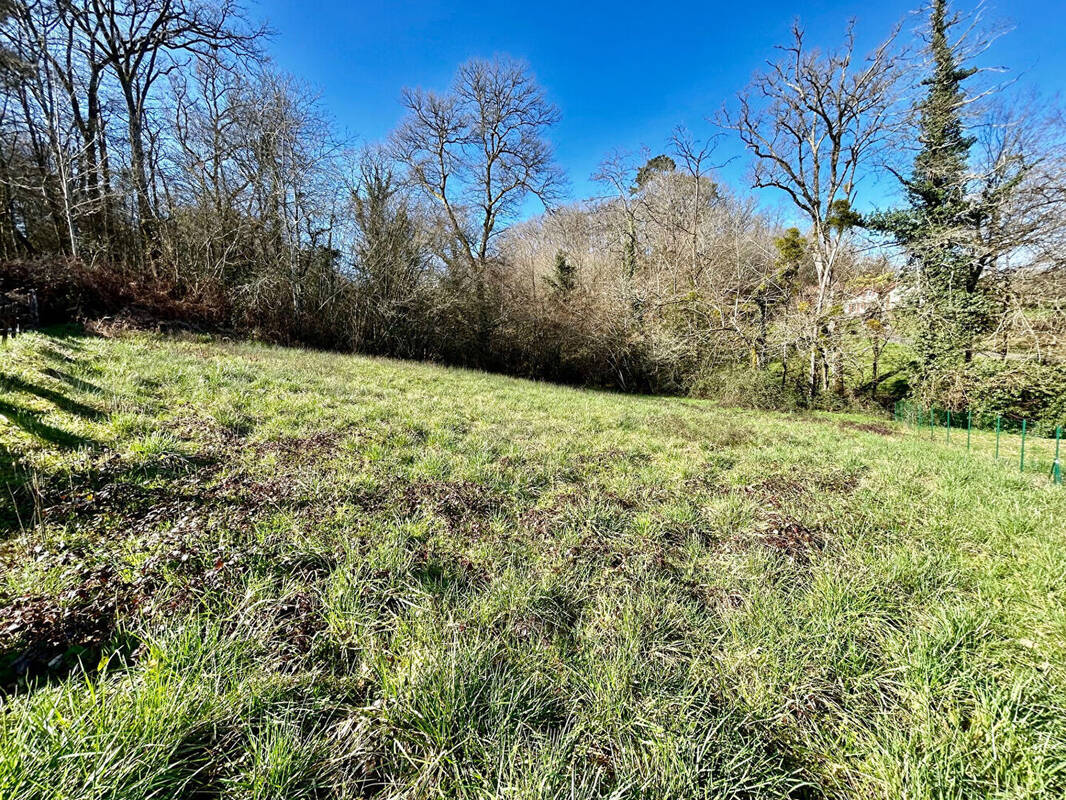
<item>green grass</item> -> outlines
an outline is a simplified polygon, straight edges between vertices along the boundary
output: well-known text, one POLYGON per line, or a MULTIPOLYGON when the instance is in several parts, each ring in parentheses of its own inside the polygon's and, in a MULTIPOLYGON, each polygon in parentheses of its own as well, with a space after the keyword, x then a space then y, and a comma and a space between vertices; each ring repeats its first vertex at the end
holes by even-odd
POLYGON ((637 797, 1037 798, 1066 796, 1066 491, 1046 481, 867 417, 739 412, 696 401, 590 392, 430 366, 242 344, 136 336, 114 339, 31 334, 0 350, 0 465, 6 488, 0 520, 0 798, 637 797))

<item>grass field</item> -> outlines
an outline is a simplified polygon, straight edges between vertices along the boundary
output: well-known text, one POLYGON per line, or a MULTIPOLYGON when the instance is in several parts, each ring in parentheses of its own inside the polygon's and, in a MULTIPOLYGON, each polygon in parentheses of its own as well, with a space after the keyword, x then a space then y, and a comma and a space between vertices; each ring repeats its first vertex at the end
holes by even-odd
POLYGON ((583 391, 431 366, 238 344, 133 335, 115 339, 31 334, 0 350, 0 466, 5 484, 0 519, 0 797, 7 798, 618 797, 1050 798, 1066 796, 1066 490, 873 419, 840 415, 785 415, 719 409, 703 402, 583 391))

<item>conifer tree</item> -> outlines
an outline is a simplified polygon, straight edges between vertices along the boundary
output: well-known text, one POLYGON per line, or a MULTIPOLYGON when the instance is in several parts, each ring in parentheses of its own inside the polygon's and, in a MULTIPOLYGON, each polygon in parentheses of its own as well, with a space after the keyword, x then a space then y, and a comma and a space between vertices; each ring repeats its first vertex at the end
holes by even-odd
POLYGON ((920 149, 914 160, 912 174, 903 181, 908 207, 874 217, 872 227, 887 233, 906 251, 909 267, 907 274, 917 310, 918 329, 916 343, 923 373, 970 357, 973 342, 987 324, 989 302, 983 295, 980 280, 985 263, 974 250, 983 209, 971 193, 970 154, 976 138, 967 134, 962 113, 968 99, 963 83, 975 74, 976 68, 963 66, 958 46, 951 43, 950 32, 959 22, 959 17, 949 14, 947 0, 932 0, 926 46, 932 62, 932 73, 922 82, 927 91, 917 107, 920 149))
POLYGON ((576 266, 570 262, 565 251, 559 250, 556 254, 554 266, 554 275, 548 280, 558 294, 565 295, 573 291, 576 286, 576 266))

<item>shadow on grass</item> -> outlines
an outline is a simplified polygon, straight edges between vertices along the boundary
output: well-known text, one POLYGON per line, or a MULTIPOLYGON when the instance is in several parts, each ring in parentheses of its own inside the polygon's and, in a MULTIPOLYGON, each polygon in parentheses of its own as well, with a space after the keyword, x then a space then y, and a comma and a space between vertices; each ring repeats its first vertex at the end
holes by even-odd
MULTIPOLYGON (((0 482, 4 488, 0 492, 0 533, 8 534, 29 527, 36 519, 36 505, 31 485, 31 478, 21 466, 18 453, 5 446, 0 444, 0 482)), ((0 541, 7 537, 0 535, 0 541)))
POLYGON ((54 427, 40 421, 39 413, 5 400, 0 400, 0 414, 13 424, 28 433, 48 443, 67 449, 73 449, 86 446, 92 446, 96 444, 95 440, 54 427))
POLYGON ((67 372, 50 367, 41 371, 46 376, 62 382, 76 390, 88 393, 99 393, 102 391, 100 387, 92 383, 76 377, 67 372))
POLYGON ((97 409, 68 397, 61 392, 28 381, 18 376, 0 374, 0 390, 27 392, 50 402, 63 411, 91 420, 99 420, 103 414, 97 409))
POLYGON ((132 523, 142 519, 148 511, 167 506, 167 516, 177 518, 179 508, 195 509, 213 498, 198 484, 181 483, 183 479, 201 471, 211 471, 218 463, 216 459, 204 456, 175 458, 165 457, 148 464, 128 464, 113 452, 85 468, 53 471, 35 468, 23 462, 23 454, 0 443, 0 543, 9 536, 27 530, 48 519, 64 524, 75 524, 101 514, 123 516, 132 523))
POLYGON ((39 350, 40 355, 49 360, 54 362, 58 362, 64 364, 76 364, 76 359, 53 345, 49 344, 42 347, 39 350))
MULTIPOLYGON (((0 531, 16 530, 33 523, 36 517, 35 495, 32 484, 34 476, 26 471, 21 462, 21 454, 4 445, 0 445, 0 479, 4 485, 0 495, 0 531)), ((45 442, 64 449, 72 449, 97 445, 95 440, 69 432, 42 422, 38 413, 4 400, 0 400, 0 418, 45 442)))

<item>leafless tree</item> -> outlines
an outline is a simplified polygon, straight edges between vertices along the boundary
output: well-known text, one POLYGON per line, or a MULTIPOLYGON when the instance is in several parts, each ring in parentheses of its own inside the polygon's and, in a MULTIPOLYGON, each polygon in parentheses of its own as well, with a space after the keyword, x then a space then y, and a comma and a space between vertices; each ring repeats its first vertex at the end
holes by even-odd
POLYGON ((630 282, 635 274, 637 266, 638 235, 637 228, 637 211, 638 203, 636 182, 637 168, 632 155, 622 150, 616 150, 606 157, 591 176, 592 180, 606 187, 608 193, 605 198, 611 206, 617 210, 622 250, 622 265, 624 274, 630 282))
POLYGON ((489 60, 473 59, 460 66, 450 90, 444 94, 408 88, 402 96, 408 114, 393 136, 393 151, 400 161, 409 166, 411 181, 442 208, 463 257, 476 274, 482 273, 490 258, 495 236, 529 196, 536 196, 547 208, 556 199, 562 180, 545 135, 559 115, 523 63, 504 58, 489 60))
MULTIPOLYGON (((736 132, 753 157, 753 185, 781 190, 810 225, 811 254, 818 282, 812 312, 812 342, 819 341, 838 257, 846 238, 858 180, 888 136, 897 99, 898 62, 894 50, 895 33, 864 58, 856 56, 853 27, 849 25, 842 48, 825 54, 807 46, 803 29, 798 22, 793 25, 791 42, 779 47, 782 56, 754 78, 739 96, 736 110, 722 113, 722 124, 736 132)), ((808 388, 812 396, 818 391, 818 348, 811 346, 808 388)))
POLYGON ((62 13, 85 37, 86 47, 106 65, 115 79, 125 104, 131 172, 141 224, 148 230, 157 216, 150 189, 145 126, 149 100, 156 84, 182 64, 185 56, 217 61, 224 52, 244 56, 253 55, 264 29, 245 29, 240 7, 232 0, 81 0, 77 2, 66 1, 61 4, 62 13))
POLYGON ((717 166, 709 163, 715 151, 719 137, 713 136, 698 141, 684 126, 678 126, 671 137, 671 147, 683 166, 688 175, 691 194, 691 213, 681 218, 689 220, 685 231, 690 236, 691 278, 693 282, 699 282, 702 272, 700 255, 699 238, 704 207, 713 191, 713 184, 707 186, 709 173, 717 166))

